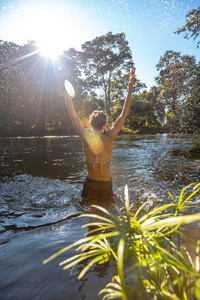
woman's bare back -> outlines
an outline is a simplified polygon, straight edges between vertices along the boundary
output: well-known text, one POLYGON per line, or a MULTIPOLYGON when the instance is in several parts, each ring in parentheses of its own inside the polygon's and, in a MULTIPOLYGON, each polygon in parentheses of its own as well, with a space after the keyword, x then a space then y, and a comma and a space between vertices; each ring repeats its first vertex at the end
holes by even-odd
POLYGON ((108 181, 111 179, 110 168, 110 164, 113 146, 113 143, 114 139, 110 138, 109 133, 109 131, 104 134, 92 134, 88 133, 86 141, 83 141, 83 148, 85 153, 87 168, 87 176, 92 179, 97 180, 104 181, 108 181))

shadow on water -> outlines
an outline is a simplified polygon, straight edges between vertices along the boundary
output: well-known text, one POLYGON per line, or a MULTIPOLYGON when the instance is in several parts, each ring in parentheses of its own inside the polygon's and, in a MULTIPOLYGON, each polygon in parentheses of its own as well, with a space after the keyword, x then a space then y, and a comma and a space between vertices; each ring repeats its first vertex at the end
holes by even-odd
POLYGON ((27 174, 47 178, 64 180, 67 178, 74 178, 74 174, 79 174, 84 166, 84 159, 82 155, 81 144, 81 140, 75 136, 73 137, 58 137, 26 138, 13 138, 1 139, 1 148, 2 153, 1 158, 1 164, 3 168, 0 175, 2 179, 13 177, 13 175, 27 174))
MULTIPOLYGON (((1 272, 4 278, 0 283, 0 293, 4 299, 59 299, 76 299, 102 299, 96 295, 112 277, 112 266, 106 267, 95 267, 80 281, 76 280, 77 270, 71 277, 68 271, 63 272, 58 264, 63 258, 58 258, 43 267, 41 261, 84 235, 88 229, 81 230, 81 225, 85 224, 85 219, 77 217, 85 212, 95 212, 90 203, 82 201, 80 196, 86 168, 81 141, 78 136, 65 137, 1 138, 0 151, 0 162, 1 166, 0 179, 0 256, 1 272)), ((123 192, 125 184, 128 184, 132 209, 136 208, 136 199, 140 196, 140 203, 150 199, 157 198, 165 203, 169 201, 168 190, 176 199, 182 187, 199 180, 200 176, 200 164, 198 160, 172 156, 171 151, 172 147, 182 145, 183 138, 178 139, 166 134, 158 135, 121 135, 117 137, 114 146, 111 164, 111 170, 115 195, 115 201, 119 206, 123 206, 123 192)), ((190 203, 199 205, 200 201, 198 197, 190 203)), ((105 208, 112 210, 111 203, 104 203, 105 208)), ((72 253, 72 249, 63 255, 68 258, 72 253)), ((191 208, 191 213, 195 213, 199 208, 191 208)), ((194 232, 200 225, 196 223, 193 227, 194 232)), ((148 206, 154 206, 153 199, 148 206)))

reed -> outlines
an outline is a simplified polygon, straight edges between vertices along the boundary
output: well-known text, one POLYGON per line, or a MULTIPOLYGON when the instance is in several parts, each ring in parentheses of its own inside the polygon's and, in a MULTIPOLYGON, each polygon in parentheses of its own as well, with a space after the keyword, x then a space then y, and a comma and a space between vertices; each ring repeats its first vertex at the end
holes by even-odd
POLYGON ((149 201, 145 202, 134 211, 130 208, 129 201, 128 188, 126 185, 124 193, 125 205, 122 209, 115 205, 116 214, 113 214, 101 206, 95 206, 102 214, 85 214, 80 217, 91 217, 93 221, 84 225, 90 228, 88 235, 61 250, 43 262, 46 263, 55 257, 73 247, 76 247, 77 254, 60 263, 64 269, 75 268, 76 265, 83 261, 88 262, 79 274, 77 278, 81 279, 89 269, 96 263, 103 264, 109 260, 113 261, 116 268, 116 273, 112 280, 99 294, 103 294, 103 299, 122 299, 126 300, 133 299, 176 299, 200 299, 200 240, 196 245, 196 256, 194 262, 187 249, 174 243, 172 238, 174 233, 182 234, 179 228, 182 224, 187 224, 195 221, 200 220, 200 213, 190 215, 184 214, 189 207, 188 201, 200 192, 200 183, 193 183, 182 189, 177 202, 170 193, 171 203, 155 207, 146 213, 144 209, 149 201))

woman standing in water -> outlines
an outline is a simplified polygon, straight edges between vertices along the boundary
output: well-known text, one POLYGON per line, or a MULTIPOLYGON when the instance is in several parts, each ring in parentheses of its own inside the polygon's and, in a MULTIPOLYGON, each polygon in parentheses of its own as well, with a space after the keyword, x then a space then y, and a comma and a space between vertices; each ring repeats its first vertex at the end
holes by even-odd
POLYGON ((102 111, 94 111, 89 118, 89 123, 92 129, 92 133, 83 127, 83 125, 75 110, 71 97, 66 90, 66 102, 68 110, 75 128, 82 140, 87 166, 87 175, 84 182, 82 194, 82 198, 89 200, 105 201, 111 199, 113 194, 112 187, 112 180, 110 170, 110 163, 112 152, 114 139, 121 129, 128 114, 130 108, 133 88, 135 73, 135 68, 132 66, 128 87, 128 93, 121 113, 110 130, 106 130, 108 123, 108 116, 102 111))

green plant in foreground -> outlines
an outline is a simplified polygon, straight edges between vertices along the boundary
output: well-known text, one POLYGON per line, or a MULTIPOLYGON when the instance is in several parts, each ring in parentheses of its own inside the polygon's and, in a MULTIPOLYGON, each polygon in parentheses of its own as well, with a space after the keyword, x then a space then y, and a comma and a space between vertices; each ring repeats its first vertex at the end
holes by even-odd
POLYGON ((170 196, 172 201, 173 201, 175 210, 176 212, 175 214, 182 212, 192 207, 195 207, 195 205, 192 205, 186 206, 186 203, 195 195, 199 193, 200 189, 200 183, 193 183, 183 188, 182 189, 179 197, 178 202, 176 202, 170 192, 168 192, 170 196), (192 188, 193 186, 193 191, 190 193, 188 193, 188 190, 192 188))
POLYGON ((73 247, 77 247, 77 254, 60 263, 60 265, 64 265, 64 269, 73 268, 79 263, 86 260, 87 264, 81 271, 78 278, 82 278, 88 270, 96 263, 102 264, 112 259, 116 267, 116 274, 113 279, 99 294, 105 293, 103 299, 125 299, 123 300, 135 299, 200 299, 200 281, 199 254, 200 240, 196 246, 196 259, 194 264, 190 255, 186 249, 178 247, 172 240, 172 233, 177 232, 183 234, 177 230, 181 225, 200 220, 200 213, 189 215, 181 215, 184 210, 189 207, 186 203, 200 190, 200 183, 196 183, 183 188, 177 203, 170 193, 172 203, 155 207, 145 214, 143 210, 148 201, 140 206, 135 212, 131 209, 129 204, 128 187, 125 187, 125 207, 120 209, 115 205, 116 212, 117 216, 111 213, 104 208, 99 206, 95 206, 104 216, 96 214, 83 214, 96 220, 84 225, 93 228, 88 232, 89 236, 81 239, 61 250, 43 262, 46 263, 55 257, 73 247), (187 193, 192 187, 192 192, 187 193))

